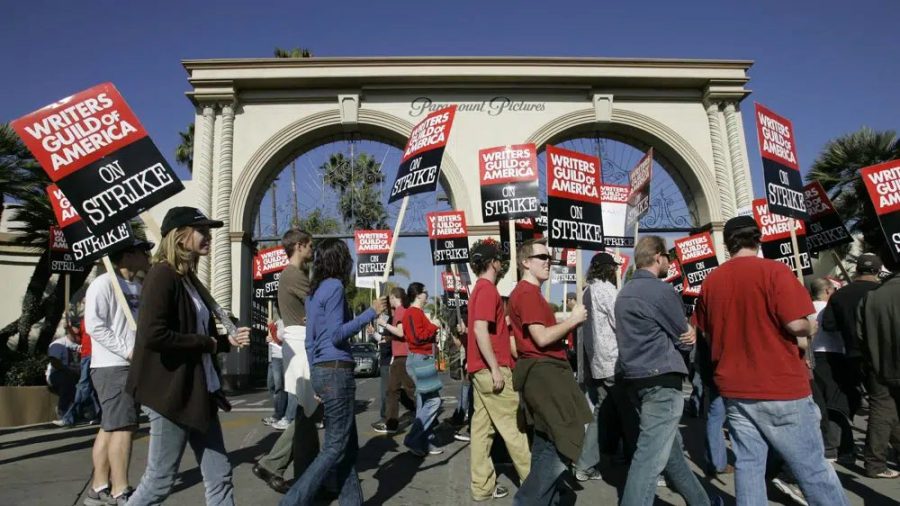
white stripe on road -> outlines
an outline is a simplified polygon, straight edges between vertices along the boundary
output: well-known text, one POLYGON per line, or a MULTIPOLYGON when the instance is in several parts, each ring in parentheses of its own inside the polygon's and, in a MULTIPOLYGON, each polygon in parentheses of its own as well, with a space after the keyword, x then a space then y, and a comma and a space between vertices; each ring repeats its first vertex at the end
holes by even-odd
POLYGON ((272 410, 272 409, 273 408, 270 407, 266 408, 235 408, 230 411, 234 412, 268 412, 272 410))
POLYGON ((265 399, 260 401, 246 404, 249 406, 260 406, 270 401, 267 399, 265 399))
POLYGON ((232 406, 236 406, 242 404, 246 402, 246 399, 236 399, 232 401, 231 402, 232 406))

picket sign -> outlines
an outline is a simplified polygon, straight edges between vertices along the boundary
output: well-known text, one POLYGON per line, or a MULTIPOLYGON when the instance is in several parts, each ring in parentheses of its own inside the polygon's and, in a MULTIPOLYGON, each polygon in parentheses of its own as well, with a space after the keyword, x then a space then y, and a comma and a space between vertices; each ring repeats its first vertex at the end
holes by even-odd
MULTIPOLYGON (((382 280, 382 283, 386 283, 389 277, 398 239, 407 208, 409 199, 409 195, 405 195, 402 200, 389 251, 382 280)), ((376 290, 378 290, 377 286, 376 282, 376 290)))
POLYGON ((791 236, 791 241, 795 265, 795 271, 799 282, 803 285, 803 277, 802 268, 800 260, 799 246, 797 236, 795 218, 789 218, 789 225, 791 236))
POLYGON ((64 281, 64 308, 66 308, 66 319, 68 322, 68 311, 70 300, 70 274, 62 274, 64 281))

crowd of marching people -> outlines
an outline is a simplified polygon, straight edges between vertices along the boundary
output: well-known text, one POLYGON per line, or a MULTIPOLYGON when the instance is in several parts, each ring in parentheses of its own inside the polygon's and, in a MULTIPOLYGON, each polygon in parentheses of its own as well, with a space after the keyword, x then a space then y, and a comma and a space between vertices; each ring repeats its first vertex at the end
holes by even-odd
MULTIPOLYGON (((617 256, 602 251, 590 258, 584 291, 571 298, 565 318, 558 317, 541 292, 550 275, 551 253, 544 240, 528 240, 517 249, 517 282, 507 298, 496 289, 509 267, 497 241, 481 240, 470 251, 470 268, 476 277, 466 309, 457 309, 450 328, 464 358, 459 407, 451 420, 461 428, 455 438, 468 442, 470 462, 469 490, 473 501, 487 501, 513 493, 497 481, 495 440, 499 435, 519 482, 514 505, 551 505, 570 492, 565 476, 581 482, 601 479, 610 465, 628 468, 620 499, 622 506, 651 504, 661 484, 679 493, 690 506, 724 504, 716 489, 704 482, 733 472, 737 505, 766 505, 768 483, 800 504, 829 506, 850 504, 832 462, 851 466, 861 458, 867 477, 890 479, 900 476, 889 464, 900 443, 900 279, 879 273, 898 270, 891 260, 866 253, 858 257, 854 279, 839 289, 827 278, 811 279, 805 288, 786 265, 759 257, 760 231, 752 217, 738 216, 724 224, 724 243, 729 259, 708 275, 692 314, 687 314, 681 297, 665 280, 671 259, 664 238, 643 235, 634 247, 634 274, 623 284, 617 256), (686 384, 695 388, 694 414, 704 418, 706 457, 697 476, 684 456, 681 429, 686 384), (858 455, 852 424, 865 404, 869 413, 864 450, 858 455)), ((72 425, 80 418, 100 420, 92 454, 94 471, 84 505, 159 505, 170 495, 187 445, 200 465, 208 505, 234 505, 232 473, 218 412, 231 410, 223 391, 215 355, 249 344, 250 329, 242 327, 224 336, 217 330, 214 301, 194 273, 199 259, 209 252, 210 228, 223 226, 192 207, 170 209, 161 226, 162 240, 151 260, 153 244, 137 239, 111 256, 116 270, 97 277, 86 290, 83 324, 52 344, 47 382, 60 393, 61 424, 72 425), (140 483, 128 482, 133 436, 139 425, 139 408, 149 417, 149 452, 140 483), (129 306, 120 306, 112 286, 118 282, 129 306), (75 356, 80 338, 88 339, 83 361, 75 356)), ((355 316, 344 296, 354 261, 343 239, 317 240, 295 228, 284 234, 282 243, 290 263, 281 274, 277 298, 279 320, 271 325, 269 385, 276 411, 263 422, 282 431, 270 451, 254 464, 253 473, 283 495, 282 506, 338 499, 341 505, 363 504, 356 464, 359 451, 352 338, 367 328, 378 333, 383 357, 381 418, 371 428, 390 437, 404 429, 403 446, 414 457, 425 458, 443 453, 435 438, 444 387, 436 358, 437 327, 423 311, 429 295, 422 282, 394 288, 355 316)))

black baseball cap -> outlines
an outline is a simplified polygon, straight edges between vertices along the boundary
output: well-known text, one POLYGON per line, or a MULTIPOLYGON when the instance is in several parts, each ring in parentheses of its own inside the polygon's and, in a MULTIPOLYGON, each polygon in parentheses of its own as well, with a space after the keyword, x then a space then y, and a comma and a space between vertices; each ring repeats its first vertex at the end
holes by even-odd
POLYGON ((731 218, 724 224, 723 234, 726 238, 740 230, 748 228, 759 229, 758 225, 753 217, 748 215, 742 215, 731 218))
POLYGON ((856 272, 860 274, 875 274, 879 273, 883 265, 881 260, 877 255, 870 253, 864 253, 858 257, 856 265, 856 272))
POLYGON ((203 212, 196 208, 184 206, 179 206, 171 209, 166 213, 161 226, 161 232, 162 236, 166 236, 170 231, 179 227, 188 226, 208 226, 211 228, 219 228, 224 226, 223 221, 209 219, 203 212))
POLYGON ((606 252, 597 252, 592 258, 590 262, 590 267, 597 267, 603 265, 611 265, 615 266, 619 265, 615 258, 610 254, 606 252))

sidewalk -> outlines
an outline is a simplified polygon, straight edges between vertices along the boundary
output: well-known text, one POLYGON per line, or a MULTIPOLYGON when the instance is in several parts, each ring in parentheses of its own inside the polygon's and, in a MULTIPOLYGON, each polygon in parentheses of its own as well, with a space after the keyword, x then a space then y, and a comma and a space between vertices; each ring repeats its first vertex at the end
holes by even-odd
MULTIPOLYGON (((438 437, 447 444, 442 455, 419 459, 402 450, 403 433, 390 437, 375 433, 369 425, 378 418, 378 378, 357 380, 357 421, 361 447, 358 468, 367 505, 470 505, 467 443, 455 441, 447 426, 442 427, 438 437)), ((91 474, 91 448, 96 429, 88 425, 66 430, 47 425, 19 430, 0 429, 0 505, 80 505, 91 474)), ((253 461, 269 449, 280 433, 260 423, 260 418, 271 414, 271 401, 264 391, 233 396, 234 412, 220 414, 230 459, 233 465, 236 503, 242 505, 276 505, 281 497, 251 473, 253 461)), ((865 478, 859 461, 852 469, 836 467, 853 505, 879 506, 900 504, 900 480, 877 480, 865 478)), ((188 448, 182 461, 180 478, 166 505, 204 505, 202 478, 192 452, 188 448)), ((577 492, 576 504, 614 505, 617 501, 617 487, 624 485, 624 469, 614 469, 604 474, 604 480, 571 484, 577 492)), ((146 424, 137 435, 129 474, 132 486, 136 486, 145 467, 149 438, 146 424)), ((694 462, 702 456, 702 428, 698 420, 685 418, 686 449, 694 462)), ((510 505, 516 487, 510 476, 516 476, 512 467, 503 466, 498 469, 500 482, 510 487, 511 496, 490 504, 510 505)), ((454 410, 458 384, 445 377, 444 419, 454 410)), ((712 485, 721 490, 728 504, 734 504, 732 476, 727 476, 712 485)), ((684 505, 679 495, 660 487, 658 504, 684 505)), ((772 489, 769 494, 771 504, 794 504, 772 489)), ((856 434, 857 443, 862 446, 865 427, 859 427, 856 434)))

